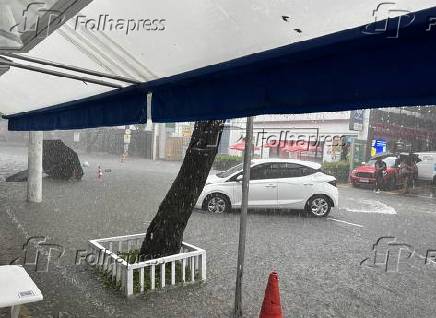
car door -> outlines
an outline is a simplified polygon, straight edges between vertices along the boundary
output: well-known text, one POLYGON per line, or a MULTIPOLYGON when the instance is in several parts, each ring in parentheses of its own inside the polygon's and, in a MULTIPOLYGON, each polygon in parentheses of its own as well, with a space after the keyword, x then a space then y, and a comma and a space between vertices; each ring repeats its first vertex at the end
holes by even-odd
POLYGON ((307 201, 313 194, 314 182, 313 176, 315 169, 297 164, 291 163, 281 163, 280 178, 276 179, 278 188, 278 207, 282 208, 303 209, 307 201))
MULTIPOLYGON (((249 207, 254 208, 277 208, 277 181, 275 177, 276 169, 275 171, 273 163, 264 163, 252 167, 250 173, 250 181, 248 203, 249 207)), ((235 202, 234 206, 240 206, 242 198, 242 186, 241 181, 235 184, 234 192, 235 202)))
POLYGON ((432 180, 433 176, 433 168, 434 158, 432 155, 424 154, 420 154, 419 157, 422 161, 421 160, 418 164, 417 162, 418 172, 418 179, 425 180, 432 180))

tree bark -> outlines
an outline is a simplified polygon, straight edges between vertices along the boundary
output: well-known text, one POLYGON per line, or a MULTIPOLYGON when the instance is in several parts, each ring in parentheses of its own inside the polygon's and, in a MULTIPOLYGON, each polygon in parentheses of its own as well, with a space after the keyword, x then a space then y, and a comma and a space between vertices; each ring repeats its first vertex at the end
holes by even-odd
POLYGON ((224 121, 215 121, 200 121, 195 123, 194 130, 180 170, 170 189, 161 203, 157 213, 148 227, 146 235, 141 247, 140 254, 142 260, 157 258, 179 253, 181 248, 184 231, 193 209, 202 191, 216 155, 224 124, 224 121))

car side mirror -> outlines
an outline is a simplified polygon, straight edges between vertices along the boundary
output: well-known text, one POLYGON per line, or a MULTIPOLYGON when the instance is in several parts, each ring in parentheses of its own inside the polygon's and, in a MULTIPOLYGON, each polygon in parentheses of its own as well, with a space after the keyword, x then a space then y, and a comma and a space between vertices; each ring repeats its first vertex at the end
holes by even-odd
POLYGON ((241 174, 236 177, 236 182, 242 182, 243 178, 243 175, 241 174))

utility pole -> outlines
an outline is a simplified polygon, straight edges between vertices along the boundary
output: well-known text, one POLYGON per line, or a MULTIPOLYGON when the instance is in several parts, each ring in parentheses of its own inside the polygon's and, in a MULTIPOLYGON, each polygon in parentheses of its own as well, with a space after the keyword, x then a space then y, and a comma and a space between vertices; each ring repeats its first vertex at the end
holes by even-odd
POLYGON ((234 314, 234 318, 238 318, 242 317, 242 284, 244 265, 245 248, 246 238, 246 229, 248 205, 249 185, 253 143, 253 117, 248 117, 246 125, 246 133, 244 154, 243 169, 242 192, 242 198, 240 220, 239 245, 238 250, 237 275, 236 280, 234 314))

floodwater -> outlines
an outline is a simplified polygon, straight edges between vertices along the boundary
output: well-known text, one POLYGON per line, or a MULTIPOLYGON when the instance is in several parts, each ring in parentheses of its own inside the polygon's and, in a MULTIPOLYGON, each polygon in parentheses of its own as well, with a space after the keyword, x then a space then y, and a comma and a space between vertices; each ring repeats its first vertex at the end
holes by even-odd
MULTIPOLYGON (((106 288, 90 266, 73 264, 77 250, 86 249, 88 240, 119 235, 142 233, 153 216, 179 169, 180 163, 130 158, 123 164, 118 157, 105 154, 80 154, 80 159, 89 163, 82 182, 60 182, 45 178, 43 182, 43 203, 31 204, 25 201, 26 183, 0 183, 0 198, 1 264, 7 264, 13 259, 23 256, 22 244, 31 236, 45 236, 47 241, 65 247, 65 255, 46 272, 35 272, 30 266, 25 267, 43 293, 44 301, 27 305, 24 310, 35 317, 230 317, 233 307, 239 224, 239 213, 212 215, 199 211, 194 211, 185 232, 184 240, 207 251, 207 283, 182 289, 171 289, 126 300, 120 293, 106 288), (97 179, 98 165, 105 171, 101 180, 97 179)), ((426 248, 435 248, 436 236, 433 226, 436 216, 436 204, 431 200, 408 198, 382 193, 375 198, 371 191, 340 186, 340 209, 332 212, 329 219, 317 219, 304 216, 299 213, 273 213, 259 212, 249 215, 243 293, 245 317, 257 317, 260 310, 269 273, 274 270, 279 273, 282 308, 286 317, 433 317, 436 310, 433 287, 436 283, 436 268, 418 260, 410 266, 401 267, 401 273, 388 273, 360 266, 361 261, 371 255, 373 245, 380 236, 391 235, 416 247, 420 255, 425 255, 426 248), (396 210, 396 214, 362 213, 356 211, 356 201, 361 200, 376 200, 396 210)), ((0 144, 0 169, 2 178, 26 167, 26 149, 22 147, 7 147, 0 144)), ((0 315, 6 317, 8 310, 1 310, 0 315)))

